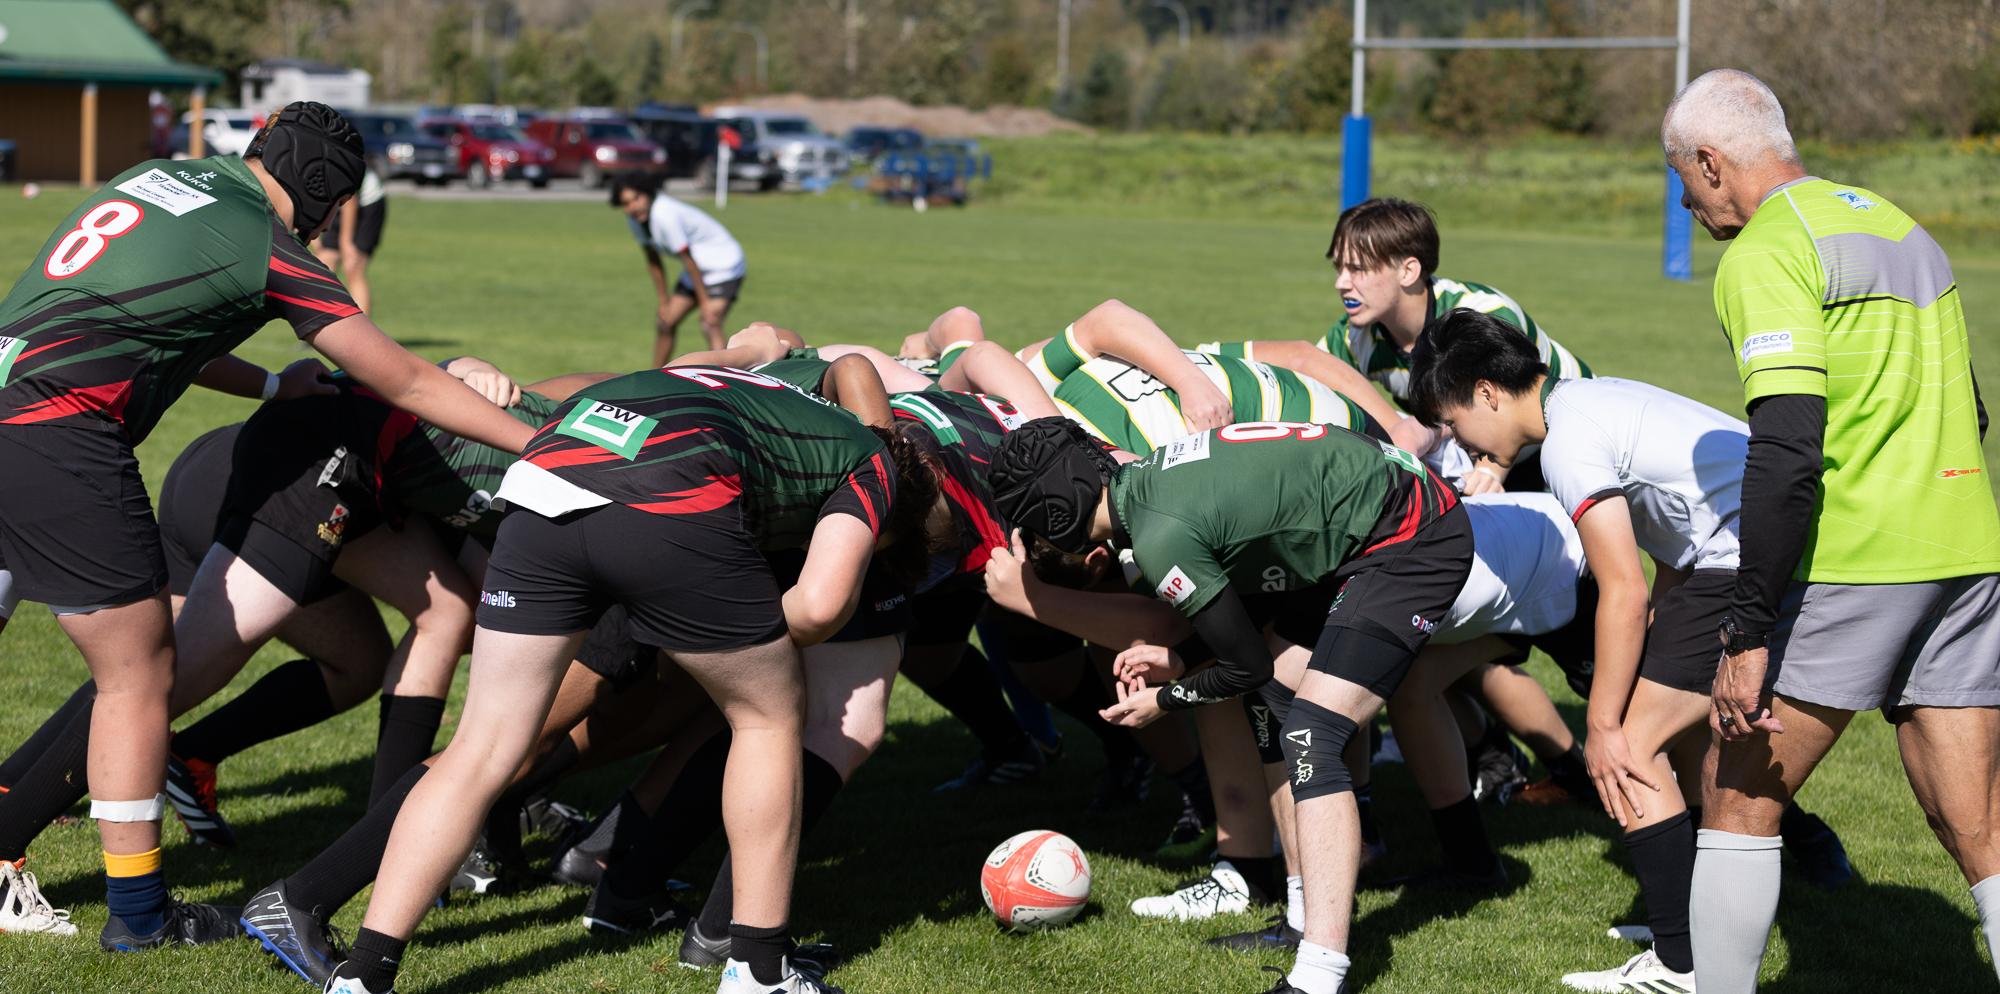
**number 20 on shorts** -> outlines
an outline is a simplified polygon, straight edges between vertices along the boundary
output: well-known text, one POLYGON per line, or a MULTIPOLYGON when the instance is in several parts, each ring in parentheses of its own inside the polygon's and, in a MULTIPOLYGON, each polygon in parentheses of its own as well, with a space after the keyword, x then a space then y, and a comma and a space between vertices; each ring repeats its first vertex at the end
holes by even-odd
POLYGON ((45 275, 51 279, 65 279, 84 271, 102 255, 110 240, 128 233, 143 220, 145 211, 136 204, 123 200, 111 200, 98 205, 80 218, 76 227, 66 233, 51 252, 44 266, 45 275))

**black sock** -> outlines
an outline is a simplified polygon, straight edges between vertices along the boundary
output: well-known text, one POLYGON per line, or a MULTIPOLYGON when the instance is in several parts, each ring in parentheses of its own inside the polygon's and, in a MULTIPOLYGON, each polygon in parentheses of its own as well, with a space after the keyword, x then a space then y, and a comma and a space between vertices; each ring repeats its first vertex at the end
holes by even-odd
POLYGON ((1654 950, 1666 968, 1683 973, 1693 970, 1689 920, 1689 907, 1695 851, 1693 821, 1684 813, 1622 837, 1643 894, 1654 936, 1654 950))
POLYGON ((1281 895, 1285 893, 1282 865, 1275 856, 1248 857, 1237 856, 1222 856, 1242 875, 1248 886, 1253 904, 1273 899, 1271 895, 1281 895))
POLYGON ((363 927, 358 932, 347 959, 336 971, 336 976, 358 979, 372 991, 389 991, 393 986, 407 942, 363 927))
POLYGON ((939 680, 915 681, 924 692, 966 726, 981 743, 983 753, 990 763, 1019 755, 1027 741, 985 657, 979 649, 968 644, 953 670, 939 680))
POLYGON ((17 749, 0 762, 0 795, 10 791, 14 784, 23 778, 28 770, 44 753, 70 720, 80 709, 86 711, 94 703, 95 689, 94 681, 87 681, 17 749))
POLYGON ((1787 804, 1781 814, 1779 834, 1787 847, 1808 840, 1831 830, 1823 820, 1799 807, 1795 801, 1787 804))
POLYGON ((754 979, 760 984, 776 984, 783 980, 783 960, 792 949, 787 926, 783 925, 769 928, 755 928, 732 922, 727 926, 731 942, 731 958, 744 963, 748 966, 754 979))
MULTIPOLYGON (((844 784, 837 770, 829 763, 809 750, 803 753, 804 780, 801 810, 801 836, 809 831, 826 811, 844 784)), ((697 921, 706 935, 717 935, 730 926, 733 909, 733 861, 726 852, 697 921)))
POLYGON ((217 763, 255 745, 318 724, 337 713, 328 693, 320 665, 310 659, 296 659, 276 667, 239 695, 172 738, 172 752, 178 757, 217 763))
POLYGON ((419 764, 409 770, 351 827, 319 854, 283 881, 291 903, 299 908, 316 909, 329 916, 373 881, 377 873, 399 810, 411 790, 429 768, 419 764))
POLYGON ((651 834, 650 817, 628 789, 621 794, 611 807, 593 824, 589 833, 575 845, 576 849, 587 854, 595 854, 597 858, 608 861, 621 855, 637 842, 651 834))
POLYGON ((488 853, 508 862, 520 858, 522 844, 521 821, 523 808, 529 800, 541 794, 576 765, 579 757, 573 740, 563 737, 552 749, 540 756, 521 780, 504 791, 489 812, 484 830, 488 853))
POLYGON ((617 897, 635 899, 651 893, 721 825, 721 788, 731 736, 721 731, 695 751, 669 789, 652 821, 655 831, 628 850, 608 859, 602 882, 617 897))
POLYGON ((1204 763, 1199 757, 1182 770, 1171 773, 1170 777, 1176 784, 1197 814, 1201 816, 1205 824, 1211 825, 1215 824, 1215 809, 1208 774, 1204 763))
POLYGON ((1429 812, 1443 853, 1443 863, 1446 871, 1478 876, 1490 873, 1498 857, 1488 841, 1476 800, 1468 796, 1458 802, 1429 812))
POLYGON ((13 861, 24 857, 28 844, 65 811, 87 794, 87 762, 95 688, 88 696, 81 691, 62 707, 68 718, 47 733, 37 732, 35 737, 44 740, 39 756, 25 769, 0 805, 0 860, 13 861))
POLYGON ((442 720, 445 702, 438 698, 383 694, 381 698, 377 748, 370 797, 371 807, 404 776, 408 769, 433 755, 433 742, 442 720))
POLYGON ((1359 820, 1361 840, 1365 843, 1371 845, 1381 842, 1381 835, 1373 817, 1372 785, 1360 785, 1353 790, 1359 820))

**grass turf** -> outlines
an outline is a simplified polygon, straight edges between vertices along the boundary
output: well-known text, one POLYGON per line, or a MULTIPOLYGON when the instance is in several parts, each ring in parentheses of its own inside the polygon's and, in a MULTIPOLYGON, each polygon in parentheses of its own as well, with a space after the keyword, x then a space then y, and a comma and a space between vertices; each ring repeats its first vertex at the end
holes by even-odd
MULTIPOLYGON (((1165 780, 1140 812, 1086 813, 1098 762, 1090 735, 1066 723, 1068 756, 1039 783, 973 794, 929 795, 974 751, 971 739, 918 692, 896 695, 887 742, 804 848, 794 921, 856 955, 834 978, 853 991, 1123 992, 1159 989, 1250 992, 1270 986, 1257 967, 1289 962, 1203 950, 1198 939, 1260 924, 1257 915, 1184 925, 1135 920, 1126 902, 1170 886, 1189 870, 1150 858, 1175 812, 1165 780), (1092 909, 1074 928, 1025 938, 996 933, 980 905, 975 872, 986 850, 1013 831, 1060 828, 1088 848, 1097 877, 1092 909)), ((747 246, 753 270, 734 320, 767 319, 802 329, 812 340, 893 344, 952 303, 979 309, 992 335, 1013 345, 1050 334, 1106 295, 1143 307, 1184 341, 1319 335, 1334 308, 1323 253, 1333 207, 1233 220, 1195 206, 1018 197, 919 216, 836 195, 828 198, 738 198, 724 218, 747 246)), ((644 362, 650 330, 649 290, 621 220, 598 203, 438 203, 397 199, 374 277, 381 323, 423 355, 484 354, 525 380, 580 369, 629 369, 644 362)), ((1926 829, 1898 767, 1891 728, 1863 714, 1801 798, 1842 832, 1865 883, 1833 896, 1788 884, 1766 966, 1767 990, 1985 990, 1992 983, 1965 885, 1926 829)), ((1601 936, 1607 924, 1641 920, 1635 888, 1604 816, 1585 808, 1486 812, 1520 886, 1506 897, 1461 904, 1364 892, 1355 934, 1357 978, 1374 992, 1555 991, 1561 972, 1617 965, 1635 948, 1601 936)), ((1739 389, 1709 306, 1716 247, 1698 244, 1696 283, 1675 285, 1657 277, 1657 239, 1630 215, 1655 209, 1642 199, 1602 234, 1537 234, 1517 223, 1449 212, 1442 271, 1499 285, 1520 299, 1552 333, 1603 373, 1640 377, 1735 412, 1739 389)), ((428 917, 401 981, 407 991, 710 991, 716 978, 677 969, 672 939, 605 942, 580 929, 581 892, 544 886, 449 907, 428 917)), ((243 840, 234 853, 192 847, 177 823, 165 829, 170 881, 188 899, 234 902, 297 865, 354 818, 365 800, 374 708, 368 706, 225 763, 221 801, 243 840)), ((83 934, 71 941, 0 936, 0 992, 171 990, 286 992, 304 988, 248 942, 116 958, 96 953, 93 938, 104 917, 95 831, 85 822, 52 828, 33 846, 33 865, 56 904, 71 907, 83 934)), ((44 611, 23 610, 0 646, 0 744, 17 744, 84 677, 81 662, 44 611)), ((1420 800, 1399 766, 1377 771, 1378 809, 1398 868, 1416 868, 1434 855, 1420 800)), ((64 188, 27 202, 0 188, 0 272, 24 266, 77 196, 64 188)), ((180 446, 208 427, 248 415, 250 403, 192 390, 140 452, 154 487, 180 446)), ((1965 248, 1954 259, 1974 323, 1984 382, 2000 383, 1985 303, 2000 305, 2000 258, 1965 248)), ((273 366, 303 354, 282 326, 271 326, 238 353, 273 366)), ((596 805, 616 792, 622 768, 562 786, 559 798, 596 805)), ((275 646, 260 654, 236 689, 288 656, 275 646)), ((705 883, 715 855, 708 850, 680 876, 705 883)), ((1581 702, 1555 689, 1568 719, 1581 722, 1581 702)), ((365 895, 336 920, 358 928, 365 895)), ((1634 167, 1626 185, 1651 188, 1653 173, 1634 167)))

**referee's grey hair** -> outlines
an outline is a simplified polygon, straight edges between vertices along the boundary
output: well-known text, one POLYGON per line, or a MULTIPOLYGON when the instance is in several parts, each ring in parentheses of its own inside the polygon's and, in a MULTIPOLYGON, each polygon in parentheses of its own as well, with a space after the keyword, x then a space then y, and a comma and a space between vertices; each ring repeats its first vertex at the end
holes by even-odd
POLYGON ((1682 89, 1666 109, 1661 128, 1662 147, 1669 163, 1687 162, 1701 145, 1714 148, 1735 163, 1746 165, 1772 158, 1797 165, 1800 159, 1787 125, 1783 107, 1771 89, 1750 73, 1734 69, 1715 69, 1701 75, 1682 89))

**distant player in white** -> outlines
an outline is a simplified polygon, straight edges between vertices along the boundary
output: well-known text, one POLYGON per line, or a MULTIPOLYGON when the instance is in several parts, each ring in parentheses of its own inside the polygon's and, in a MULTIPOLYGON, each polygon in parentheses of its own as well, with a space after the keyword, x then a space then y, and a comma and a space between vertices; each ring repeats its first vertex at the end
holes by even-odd
POLYGON ((610 186, 610 204, 626 215, 634 237, 643 249, 658 301, 653 364, 661 367, 673 356, 678 326, 690 312, 697 312, 708 350, 724 349, 724 321, 740 292, 748 269, 742 247, 718 221, 695 207, 661 193, 658 175, 632 172, 615 177, 610 186), (679 257, 683 272, 670 290, 661 257, 669 255, 679 257))
MULTIPOLYGON (((1716 632, 1730 605, 1738 562, 1738 517, 1748 427, 1740 421, 1679 395, 1636 381, 1612 378, 1558 380, 1525 337, 1491 316, 1460 310, 1423 335, 1413 355, 1411 393, 1417 415, 1434 426, 1449 427, 1463 446, 1504 466, 1538 443, 1543 476, 1574 522, 1600 595, 1596 624, 1595 672, 1587 715, 1586 761, 1606 812, 1618 820, 1647 904, 1656 945, 1617 969, 1564 976, 1565 985, 1584 991, 1645 990, 1648 983, 1694 989, 1688 917, 1700 764, 1708 745, 1709 692, 1721 654, 1716 632), (1649 594, 1639 552, 1652 557, 1656 574, 1649 594)), ((1788 843, 1822 883, 1851 874, 1837 839, 1818 819, 1794 808, 1786 814, 1788 843)))

